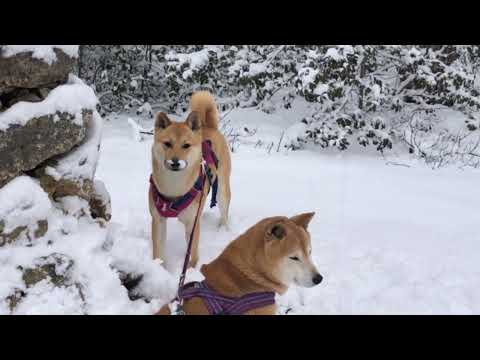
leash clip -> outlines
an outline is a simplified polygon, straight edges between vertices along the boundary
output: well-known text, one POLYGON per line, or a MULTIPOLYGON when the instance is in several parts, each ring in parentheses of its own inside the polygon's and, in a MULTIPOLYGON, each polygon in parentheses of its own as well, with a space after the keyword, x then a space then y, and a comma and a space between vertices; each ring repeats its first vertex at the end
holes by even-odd
POLYGON ((182 305, 180 303, 177 307, 176 311, 176 315, 184 315, 186 314, 184 310, 182 305))
POLYGON ((177 299, 175 299, 175 300, 168 304, 168 305, 171 315, 184 315, 186 314, 183 308, 183 306, 182 302, 177 299))

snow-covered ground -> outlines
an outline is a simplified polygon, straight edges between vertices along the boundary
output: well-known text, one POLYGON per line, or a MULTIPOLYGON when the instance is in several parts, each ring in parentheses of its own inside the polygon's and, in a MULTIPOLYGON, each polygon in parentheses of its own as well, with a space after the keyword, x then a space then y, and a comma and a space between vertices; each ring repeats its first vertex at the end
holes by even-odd
MULTIPOLYGON (((208 209, 203 217, 200 252, 200 264, 212 260, 233 239, 261 218, 276 215, 290 215, 313 210, 317 213, 311 225, 314 258, 325 280, 321 285, 312 289, 291 288, 279 301, 283 310, 292 306, 292 314, 379 314, 480 313, 480 290, 477 285, 480 274, 478 256, 480 249, 480 198, 480 171, 451 169, 433 171, 418 163, 410 163, 410 167, 388 165, 377 157, 333 153, 323 154, 317 150, 276 153, 276 146, 268 153, 266 148, 241 144, 233 155, 231 222, 229 230, 217 230, 218 208, 208 209)), ((112 196, 113 221, 126 232, 125 241, 138 241, 124 246, 133 249, 149 249, 150 219, 147 206, 148 177, 150 172, 150 155, 151 137, 146 136, 143 142, 134 141, 125 118, 119 117, 106 123, 97 177, 105 182, 112 196)), ((259 128, 256 137, 277 143, 285 124, 293 120, 246 110, 230 113, 231 124, 240 127, 259 128)), ((168 257, 176 260, 167 264, 170 271, 178 272, 186 246, 181 225, 175 220, 169 220, 168 257)), ((144 128, 152 127, 150 122, 140 122, 144 128)))
MULTIPOLYGON (((218 208, 207 209, 203 216, 200 245, 200 265, 214 259, 228 243, 260 219, 276 215, 292 216, 301 212, 313 211, 317 213, 310 226, 314 258, 325 280, 319 286, 309 289, 292 288, 279 299, 281 314, 291 307, 290 314, 480 314, 480 264, 477 259, 480 252, 480 171, 449 168, 433 171, 420 163, 398 158, 390 160, 407 166, 388 165, 377 156, 318 151, 314 149, 293 152, 277 151, 277 145, 286 124, 293 124, 299 120, 279 115, 268 115, 251 110, 237 110, 228 115, 232 126, 258 130, 248 143, 238 145, 233 155, 231 219, 229 230, 217 229, 218 208)), ((7 245, 0 249, 0 267, 3 283, 0 287, 0 296, 7 294, 20 275, 11 265, 30 262, 32 257, 47 255, 53 250, 71 255, 76 262, 75 277, 87 284, 86 305, 83 309, 69 293, 45 289, 46 284, 37 285, 39 295, 19 305, 17 313, 80 313, 84 311, 94 314, 150 314, 174 294, 178 275, 186 246, 182 226, 175 220, 168 220, 168 273, 150 258, 150 218, 147 205, 148 178, 150 173, 150 150, 152 138, 146 134, 141 142, 134 138, 126 116, 111 117, 104 123, 102 148, 96 178, 103 181, 111 195, 113 218, 106 230, 86 220, 78 222, 64 215, 61 221, 71 224, 71 234, 62 235, 51 246, 44 241, 30 248, 7 245), (110 263, 120 269, 146 274, 139 290, 155 299, 148 304, 142 300, 130 301, 110 263)), ((151 128, 151 121, 135 119, 145 128, 151 128)), ((192 271, 189 278, 199 279, 199 272, 192 271)), ((8 312, 6 306, 0 304, 0 313, 8 312)))

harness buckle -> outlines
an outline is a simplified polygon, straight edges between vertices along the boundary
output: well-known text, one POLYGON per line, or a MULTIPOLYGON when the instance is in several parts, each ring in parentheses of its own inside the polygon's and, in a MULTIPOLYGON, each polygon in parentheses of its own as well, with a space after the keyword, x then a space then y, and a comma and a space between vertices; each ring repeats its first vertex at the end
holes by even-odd
POLYGON ((176 312, 175 311, 176 315, 186 315, 185 310, 184 312, 183 306, 179 304, 177 307, 176 312))
POLYGON ((184 315, 186 314, 183 308, 183 306, 182 302, 177 299, 175 299, 175 300, 169 303, 168 305, 171 315, 184 315))

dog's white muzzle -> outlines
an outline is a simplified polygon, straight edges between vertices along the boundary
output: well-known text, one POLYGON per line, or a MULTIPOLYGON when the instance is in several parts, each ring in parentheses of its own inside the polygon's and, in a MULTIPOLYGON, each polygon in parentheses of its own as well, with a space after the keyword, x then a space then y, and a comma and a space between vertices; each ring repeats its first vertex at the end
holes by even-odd
POLYGON ((171 170, 176 171, 180 171, 186 168, 187 166, 187 162, 184 160, 172 161, 174 160, 166 160, 165 163, 168 169, 171 170))

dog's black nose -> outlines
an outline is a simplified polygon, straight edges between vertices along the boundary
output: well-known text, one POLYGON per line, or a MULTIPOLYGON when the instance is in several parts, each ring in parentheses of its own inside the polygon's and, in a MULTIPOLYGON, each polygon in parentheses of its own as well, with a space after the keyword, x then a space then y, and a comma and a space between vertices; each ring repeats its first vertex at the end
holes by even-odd
POLYGON ((316 274, 312 279, 312 282, 316 285, 322 282, 323 278, 320 274, 316 274))
POLYGON ((175 169, 180 167, 180 163, 178 158, 172 158, 171 160, 171 164, 170 166, 175 169))

